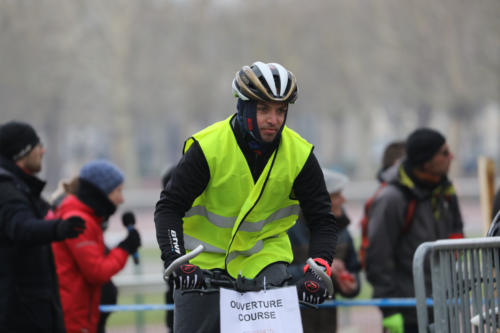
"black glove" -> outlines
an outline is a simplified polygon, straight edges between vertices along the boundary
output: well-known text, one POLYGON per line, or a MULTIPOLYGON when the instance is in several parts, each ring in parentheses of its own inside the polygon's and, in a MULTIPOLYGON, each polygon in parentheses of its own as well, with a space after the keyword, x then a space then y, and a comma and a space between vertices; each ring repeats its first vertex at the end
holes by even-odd
POLYGON ((203 274, 201 270, 198 266, 189 263, 185 263, 176 268, 172 273, 174 284, 176 289, 198 289, 202 286, 203 280, 203 274))
POLYGON ((307 302, 313 304, 320 304, 324 302, 328 295, 328 293, 325 282, 313 271, 309 269, 300 280, 298 280, 296 284, 299 298, 299 300, 307 302))
POLYGON ((137 230, 135 229, 131 229, 128 233, 127 237, 121 242, 120 242, 118 246, 126 251, 130 254, 133 254, 137 252, 137 250, 141 245, 141 241, 140 236, 137 230))
POLYGON ((58 220, 56 227, 56 236, 57 240, 62 240, 68 238, 75 238, 82 233, 85 229, 85 221, 81 218, 77 216, 72 216, 65 220, 58 220))

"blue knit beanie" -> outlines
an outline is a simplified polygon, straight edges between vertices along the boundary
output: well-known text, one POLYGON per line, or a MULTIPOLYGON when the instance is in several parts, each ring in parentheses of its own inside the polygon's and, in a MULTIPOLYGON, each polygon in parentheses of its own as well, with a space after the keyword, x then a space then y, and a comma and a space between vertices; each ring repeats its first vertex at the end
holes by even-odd
POLYGON ((88 181, 101 190, 106 194, 110 193, 121 184, 123 183, 124 179, 124 175, 118 167, 111 163, 105 160, 95 160, 86 164, 81 168, 79 178, 88 181))

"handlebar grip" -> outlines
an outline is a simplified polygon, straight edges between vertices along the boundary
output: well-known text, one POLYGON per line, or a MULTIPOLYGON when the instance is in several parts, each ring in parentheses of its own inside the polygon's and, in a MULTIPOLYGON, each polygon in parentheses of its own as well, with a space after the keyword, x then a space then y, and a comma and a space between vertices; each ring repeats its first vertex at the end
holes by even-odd
POLYGON ((178 267, 182 264, 186 263, 186 262, 200 254, 204 250, 204 246, 200 243, 195 249, 188 253, 176 259, 165 269, 163 277, 165 281, 168 281, 168 279, 172 272, 178 267))
POLYGON ((333 283, 331 279, 323 270, 312 258, 308 258, 306 262, 309 266, 309 268, 313 270, 319 277, 323 279, 326 285, 328 293, 328 298, 332 298, 334 291, 333 283))

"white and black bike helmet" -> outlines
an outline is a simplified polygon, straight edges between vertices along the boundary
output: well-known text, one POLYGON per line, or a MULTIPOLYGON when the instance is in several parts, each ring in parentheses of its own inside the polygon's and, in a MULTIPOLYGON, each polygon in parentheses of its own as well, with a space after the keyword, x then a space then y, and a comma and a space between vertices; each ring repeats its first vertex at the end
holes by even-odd
POLYGON ((277 63, 265 63, 258 61, 249 66, 243 66, 241 70, 237 72, 232 83, 232 88, 234 96, 239 98, 244 101, 251 100, 265 102, 277 102, 294 103, 297 97, 297 86, 295 76, 281 65, 277 63))

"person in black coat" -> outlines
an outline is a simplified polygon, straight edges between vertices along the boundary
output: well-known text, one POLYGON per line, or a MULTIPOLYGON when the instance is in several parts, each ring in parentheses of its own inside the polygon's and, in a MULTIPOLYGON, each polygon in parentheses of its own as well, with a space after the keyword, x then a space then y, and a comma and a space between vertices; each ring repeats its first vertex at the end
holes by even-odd
POLYGON ((71 237, 75 237, 85 229, 85 222, 77 217, 72 217, 65 221, 44 219, 49 210, 49 205, 40 195, 46 183, 35 176, 42 169, 42 160, 45 150, 36 132, 29 124, 18 122, 9 122, 0 126, 0 263, 0 332, 65 332, 57 279, 51 246, 51 242, 71 237))

